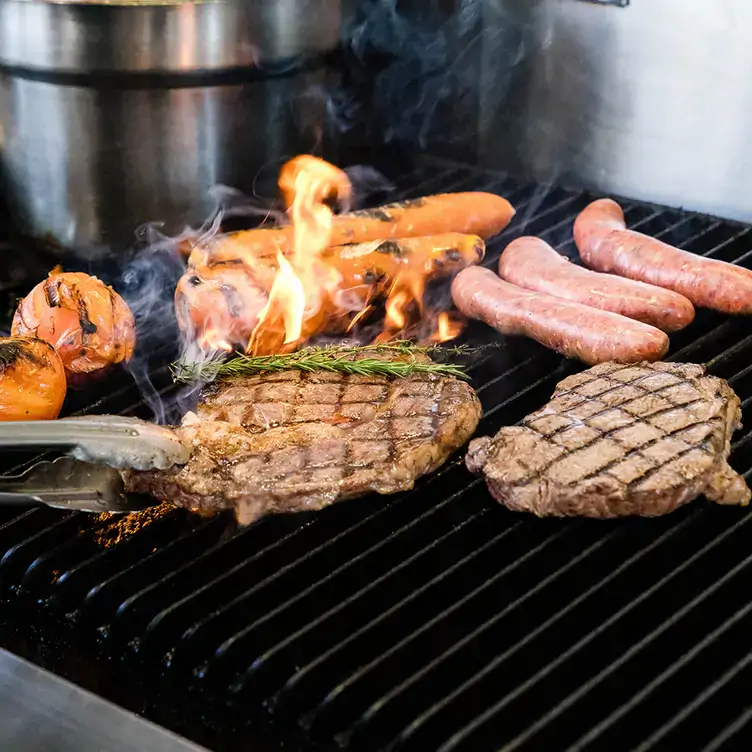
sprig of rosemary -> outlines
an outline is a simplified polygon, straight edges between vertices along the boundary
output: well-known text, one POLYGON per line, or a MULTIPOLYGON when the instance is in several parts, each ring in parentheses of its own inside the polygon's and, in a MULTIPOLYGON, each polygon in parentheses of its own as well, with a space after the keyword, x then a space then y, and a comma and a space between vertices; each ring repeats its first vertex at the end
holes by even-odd
POLYGON ((415 356, 455 350, 457 354, 468 354, 471 348, 441 348, 434 346, 418 346, 406 340, 354 347, 338 346, 310 347, 290 353, 260 356, 240 354, 226 361, 213 360, 203 363, 191 363, 180 361, 171 365, 173 379, 178 382, 208 381, 218 378, 235 375, 248 375, 292 369, 310 372, 322 371, 364 375, 380 375, 392 378, 403 378, 416 373, 425 373, 462 378, 467 378, 462 367, 456 364, 435 362, 422 362, 415 356), (367 355, 392 354, 400 356, 405 359, 383 359, 367 355))

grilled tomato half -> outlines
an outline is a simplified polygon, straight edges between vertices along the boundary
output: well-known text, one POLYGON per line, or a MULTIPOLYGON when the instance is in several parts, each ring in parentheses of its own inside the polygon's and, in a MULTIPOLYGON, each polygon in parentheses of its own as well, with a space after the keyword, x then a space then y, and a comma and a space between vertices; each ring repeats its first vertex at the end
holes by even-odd
POLYGON ((25 420, 47 420, 57 418, 66 394, 66 376, 62 360, 51 344, 35 337, 10 337, 0 339, 0 420, 6 421, 25 420))
POLYGON ((12 335, 30 335, 40 338, 54 346, 61 358, 71 387, 80 387, 87 377, 120 362, 126 362, 131 358, 135 345, 135 324, 133 314, 125 301, 110 287, 94 276, 78 272, 64 272, 56 268, 21 301, 13 318, 12 335))

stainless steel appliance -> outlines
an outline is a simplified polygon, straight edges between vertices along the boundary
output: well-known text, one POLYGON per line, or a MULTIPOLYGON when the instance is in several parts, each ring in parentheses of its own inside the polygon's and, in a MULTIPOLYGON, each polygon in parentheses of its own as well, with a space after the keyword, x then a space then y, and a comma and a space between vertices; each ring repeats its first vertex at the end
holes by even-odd
POLYGON ((744 0, 631 0, 627 2, 596 0, 482 0, 480 28, 471 43, 479 84, 477 158, 480 164, 497 166, 545 182, 557 181, 748 221, 752 218, 752 192, 748 187, 752 164, 752 142, 748 136, 752 119, 752 50, 746 33, 752 23, 752 4, 744 0))
POLYGON ((60 3, 41 0, 0 0, 0 143, 2 147, 2 185, 17 227, 25 234, 92 258, 131 243, 140 224, 161 221, 165 233, 176 234, 187 224, 199 224, 215 207, 212 187, 223 184, 251 195, 273 196, 274 179, 281 160, 297 151, 321 148, 325 133, 327 70, 322 57, 337 47, 347 8, 342 0, 211 0, 207 2, 105 3, 60 3))

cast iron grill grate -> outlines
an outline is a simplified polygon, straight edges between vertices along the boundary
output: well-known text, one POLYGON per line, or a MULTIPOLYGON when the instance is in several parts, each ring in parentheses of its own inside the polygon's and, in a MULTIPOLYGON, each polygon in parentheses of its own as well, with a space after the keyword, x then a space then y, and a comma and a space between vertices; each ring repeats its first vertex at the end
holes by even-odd
MULTIPOLYGON (((611 522, 538 520, 501 510, 457 459, 404 495, 352 501, 314 515, 270 518, 237 533, 226 516, 203 520, 178 510, 164 514, 118 541, 93 519, 47 510, 3 512, 0 539, 0 597, 4 598, 5 644, 213 748, 244 748, 250 741, 303 749, 399 750, 638 750, 748 748, 752 735, 749 689, 752 681, 752 600, 747 583, 752 570, 749 511, 696 503, 663 519, 611 522)), ((519 209, 513 225, 490 245, 486 264, 493 267, 504 244, 519 234, 537 234, 570 256, 572 219, 593 197, 560 187, 545 189, 461 167, 432 165, 401 183, 402 196, 470 189, 500 192, 519 209)), ((483 355, 470 370, 484 408, 479 435, 517 421, 548 398, 556 382, 579 367, 527 341, 509 341, 483 355)), ((744 422, 752 427, 752 336, 747 322, 700 311, 693 326, 673 337, 671 359, 707 363, 712 373, 728 379, 743 401, 744 422)), ((752 267, 752 234, 746 225, 625 201, 630 226, 697 253, 752 267)), ((83 395, 72 408, 149 414, 130 382, 87 405, 83 395)), ((736 434, 730 463, 749 479, 752 475, 752 431, 736 434)), ((481 326, 471 326, 468 339, 482 343, 493 336, 481 326)), ((169 388, 165 370, 156 379, 160 388, 169 388)))

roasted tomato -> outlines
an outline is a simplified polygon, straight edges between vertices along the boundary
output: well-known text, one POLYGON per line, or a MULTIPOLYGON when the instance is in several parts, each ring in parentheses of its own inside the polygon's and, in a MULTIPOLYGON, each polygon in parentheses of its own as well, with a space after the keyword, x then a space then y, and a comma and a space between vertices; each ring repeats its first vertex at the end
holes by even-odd
POLYGON ((107 367, 131 359, 135 344, 135 326, 133 314, 123 299, 111 288, 95 277, 80 272, 64 273, 56 268, 21 301, 14 317, 12 335, 32 335, 51 343, 58 352, 63 362, 70 386, 81 386, 82 377, 101 371, 107 367))
POLYGON ((0 338, 0 421, 56 419, 60 411, 66 394, 66 378, 63 364, 59 355, 49 343, 33 337, 0 338))

